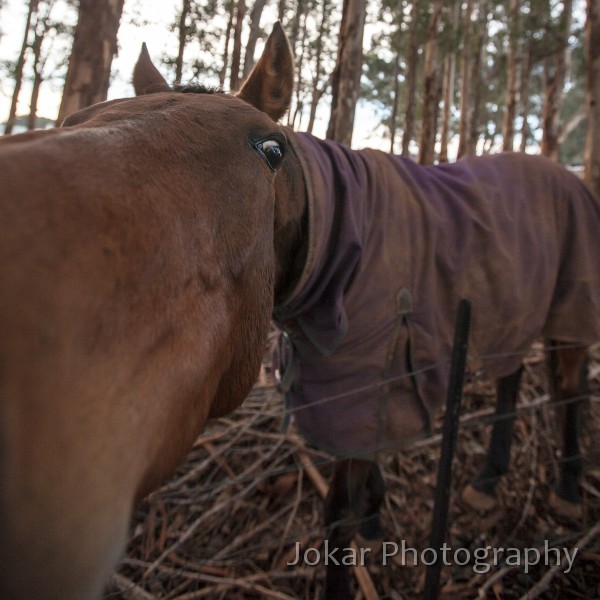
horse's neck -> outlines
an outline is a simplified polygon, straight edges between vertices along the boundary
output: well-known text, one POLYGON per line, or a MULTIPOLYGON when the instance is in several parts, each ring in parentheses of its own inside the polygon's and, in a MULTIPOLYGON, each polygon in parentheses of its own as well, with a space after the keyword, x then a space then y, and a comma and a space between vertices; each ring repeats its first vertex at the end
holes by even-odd
MULTIPOLYGON (((296 144, 290 143, 289 152, 281 172, 276 176, 275 236, 276 272, 275 297, 276 304, 284 299, 294 288, 302 273, 308 250, 308 211, 306 183, 301 164, 295 149, 296 144)), ((288 137, 293 139, 293 131, 287 130, 288 137)))

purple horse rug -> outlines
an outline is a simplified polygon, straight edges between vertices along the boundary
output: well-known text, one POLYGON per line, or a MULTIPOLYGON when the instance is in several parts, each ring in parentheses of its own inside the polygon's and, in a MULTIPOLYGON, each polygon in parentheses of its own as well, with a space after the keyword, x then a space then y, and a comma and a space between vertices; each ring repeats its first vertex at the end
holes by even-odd
POLYGON ((401 445, 428 431, 430 420, 445 398, 456 308, 461 297, 473 302, 468 368, 494 378, 513 374, 538 336, 566 343, 590 344, 600 340, 600 203, 576 177, 547 159, 511 153, 467 158, 455 163, 430 167, 372 150, 357 151, 301 133, 291 140, 302 164, 308 192, 309 248, 303 273, 293 292, 276 308, 275 318, 289 344, 280 364, 288 408, 302 434, 312 443, 337 455, 365 455, 401 445))

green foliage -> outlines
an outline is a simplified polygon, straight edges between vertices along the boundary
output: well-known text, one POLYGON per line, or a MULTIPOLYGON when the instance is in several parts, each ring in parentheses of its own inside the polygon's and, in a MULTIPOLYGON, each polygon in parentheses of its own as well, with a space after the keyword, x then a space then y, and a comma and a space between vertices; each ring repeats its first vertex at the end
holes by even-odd
POLYGON ((393 0, 380 0, 371 16, 370 23, 375 30, 370 39, 370 44, 364 55, 363 76, 361 82, 361 99, 374 104, 380 117, 380 124, 390 129, 393 110, 393 104, 395 92, 395 76, 397 77, 398 107, 397 125, 401 122, 405 106, 408 45, 411 30, 416 27, 420 55, 427 33, 429 15, 427 10, 419 10, 416 24, 411 22, 412 2, 393 0))
POLYGON ((337 39, 341 18, 341 5, 335 0, 298 0, 286 3, 287 11, 284 17, 284 28, 294 51, 296 62, 296 87, 290 114, 290 122, 298 129, 303 129, 308 125, 312 104, 316 97, 329 99, 330 77, 335 67, 337 52, 337 39))
MULTIPOLYGON (((572 60, 571 76, 561 109, 561 122, 566 128, 573 118, 574 119, 584 111, 585 105, 585 87, 583 83, 585 76, 585 66, 582 36, 576 35, 571 37, 572 47, 571 62, 572 60)), ((560 159, 562 163, 572 165, 583 165, 583 154, 585 142, 587 122, 584 118, 562 142, 560 150, 560 159)))
MULTIPOLYGON (((218 82, 219 73, 223 66, 222 61, 225 31, 228 15, 233 0, 222 2, 218 0, 190 0, 190 8, 185 23, 185 48, 183 66, 182 81, 187 82, 198 80, 213 85, 218 82)), ((175 72, 177 48, 175 45, 174 53, 166 52, 160 60, 175 72)), ((179 34, 179 25, 182 7, 180 2, 180 8, 174 20, 168 28, 178 40, 179 34)))
MULTIPOLYGON (((443 4, 438 41, 438 73, 441 78, 447 55, 456 55, 456 64, 450 130, 455 137, 460 119, 460 57, 464 44, 475 47, 479 36, 486 34, 476 90, 471 90, 471 103, 480 97, 480 106, 475 130, 489 149, 499 142, 506 99, 508 42, 511 35, 517 35, 521 57, 521 79, 526 78, 529 86, 527 121, 531 129, 530 142, 541 139, 541 118, 544 102, 545 65, 561 49, 562 5, 562 0, 520 0, 518 24, 514 25, 510 16, 510 1, 473 0, 472 26, 468 32, 463 25, 466 0, 451 0, 443 4), (454 9, 458 2, 460 10, 457 17, 454 9)), ((423 55, 432 3, 413 0, 376 0, 368 4, 361 86, 361 102, 370 104, 380 123, 389 129, 396 102, 396 127, 401 131, 406 110, 408 57, 411 34, 416 33, 418 53, 415 118, 418 131, 423 97, 423 55), (410 22, 414 3, 419 8, 416 22, 410 22)), ((282 21, 295 49, 298 76, 291 114, 296 128, 305 128, 315 101, 320 100, 320 115, 327 112, 329 81, 335 65, 342 5, 342 0, 268 0, 263 19, 262 40, 278 12, 282 11, 282 21)), ((205 84, 216 85, 224 69, 225 37, 230 11, 236 0, 190 0, 190 11, 185 24, 185 47, 182 80, 187 81, 200 78, 205 84)), ((58 88, 63 78, 77 12, 77 0, 54 0, 61 18, 52 17, 44 44, 44 77, 58 88)), ((572 53, 572 63, 560 116, 561 125, 567 124, 582 109, 585 68, 582 55, 585 0, 574 0, 573 22, 569 42, 572 53)), ((580 161, 585 127, 581 122, 564 142, 562 158, 566 162, 580 161)), ((170 35, 163 58, 164 63, 174 70, 179 36, 179 14, 167 28, 170 35)), ((147 25, 144 8, 149 0, 127 0, 124 18, 134 25, 147 25)), ((5 82, 14 78, 14 59, 4 56, 0 59, 0 72, 5 82)), ((247 34, 253 0, 248 0, 243 37, 247 34)), ((517 106, 516 144, 519 140, 521 107, 517 106)), ((25 78, 31 77, 31 57, 24 70, 25 78)), ((7 0, 0 0, 0 11, 6 11, 7 0)), ((177 0, 180 12, 183 0, 177 0)), ((41 0, 42 7, 51 0, 41 0)))

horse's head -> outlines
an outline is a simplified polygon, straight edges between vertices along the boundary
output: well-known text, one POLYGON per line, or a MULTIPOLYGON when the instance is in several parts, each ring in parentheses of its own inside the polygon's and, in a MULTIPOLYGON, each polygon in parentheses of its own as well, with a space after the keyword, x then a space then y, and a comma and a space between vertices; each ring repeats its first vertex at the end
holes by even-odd
MULTIPOLYGON (((133 83, 137 98, 113 100, 89 107, 67 117, 62 127, 100 127, 127 120, 133 128, 156 126, 157 136, 159 122, 169 119, 172 124, 172 138, 163 140, 170 152, 180 152, 182 161, 194 161, 200 189, 195 199, 203 212, 219 215, 213 219, 224 222, 217 251, 230 262, 230 269, 235 275, 248 260, 235 249, 254 248, 253 238, 268 231, 256 219, 270 219, 268 243, 271 251, 271 264, 258 263, 252 275, 258 285, 269 283, 268 298, 264 298, 263 311, 272 305, 274 279, 273 267, 280 261, 273 260, 273 226, 278 220, 274 213, 277 177, 288 153, 287 134, 277 122, 289 108, 293 85, 293 59, 287 38, 280 24, 276 23, 267 41, 262 55, 238 92, 230 94, 196 85, 170 87, 154 65, 144 44, 134 70, 133 83), (265 208, 261 211, 256 209, 259 204, 265 208)), ((236 406, 244 397, 250 375, 243 377, 238 373, 231 377, 225 377, 211 410, 212 417, 224 414, 236 406)), ((149 151, 141 146, 139 152, 149 151)), ((238 364, 249 364, 242 360, 238 364)))
MULTIPOLYGON (((298 162, 288 141, 293 132, 276 124, 286 112, 290 104, 293 87, 294 64, 289 42, 280 24, 276 23, 266 43, 261 57, 239 91, 233 94, 228 94, 198 85, 170 87, 154 65, 144 44, 133 74, 133 85, 138 98, 112 100, 83 109, 67 117, 62 126, 102 124, 109 120, 131 117, 131 111, 137 106, 139 111, 149 112, 162 104, 173 103, 172 112, 175 119, 176 103, 191 102, 195 106, 194 131, 198 139, 197 148, 203 147, 207 155, 205 160, 211 163, 211 175, 216 174, 231 188, 232 176, 228 166, 241 171, 240 149, 252 164, 248 164, 248 173, 257 168, 256 157, 262 158, 261 166, 271 177, 278 172, 274 185, 277 198, 275 214, 276 290, 281 297, 295 276, 287 263, 295 255, 301 234, 300 225, 304 211, 304 183, 298 162)), ((248 187, 240 184, 236 189, 236 193, 248 187)), ((183 124, 184 128, 189 129, 189 124, 183 124)))
POLYGON ((286 133, 276 122, 288 108, 292 87, 292 57, 281 27, 276 25, 263 55, 237 95, 211 93, 201 88, 170 89, 143 50, 133 78, 139 97, 102 103, 67 117, 63 129, 30 133, 0 141, 0 276, 7 284, 0 297, 0 531, 0 596, 26 600, 60 597, 71 600, 96 597, 123 548, 132 504, 170 474, 184 457, 209 417, 221 415, 240 405, 257 377, 272 313, 275 264, 273 244, 277 188, 288 151, 286 133))

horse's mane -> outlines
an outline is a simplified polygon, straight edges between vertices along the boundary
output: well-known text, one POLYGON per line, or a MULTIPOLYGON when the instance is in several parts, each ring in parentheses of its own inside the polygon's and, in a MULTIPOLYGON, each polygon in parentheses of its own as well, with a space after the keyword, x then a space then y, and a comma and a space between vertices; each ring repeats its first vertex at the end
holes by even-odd
POLYGON ((224 92, 221 88, 214 86, 207 86, 203 84, 193 83, 187 84, 176 84, 172 86, 172 90, 176 92, 185 93, 208 94, 223 94, 224 92))

